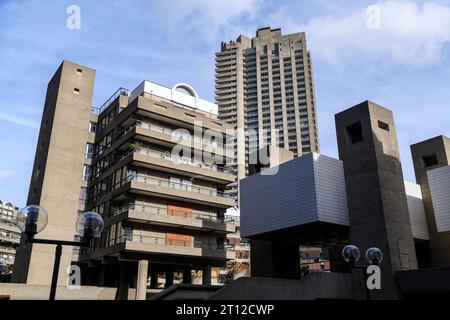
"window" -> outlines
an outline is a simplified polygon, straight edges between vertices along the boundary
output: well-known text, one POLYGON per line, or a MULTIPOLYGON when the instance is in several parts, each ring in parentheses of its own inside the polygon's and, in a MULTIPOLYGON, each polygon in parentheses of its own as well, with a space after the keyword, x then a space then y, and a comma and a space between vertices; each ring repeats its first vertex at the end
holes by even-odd
POLYGON ((98 129, 98 127, 97 123, 91 121, 89 125, 89 132, 94 133, 96 133, 98 129))
POLYGON ((358 122, 356 123, 346 127, 347 139, 349 144, 355 144, 359 142, 363 141, 363 135, 362 131, 361 122, 358 122))
POLYGON ((126 241, 132 241, 133 239, 133 229, 128 227, 123 227, 122 231, 123 233, 123 239, 126 241))
POLYGON ((80 89, 76 88, 74 88, 74 93, 75 95, 79 95, 80 93, 80 89))
POLYGON ((81 187, 80 192, 80 202, 84 203, 88 200, 88 196, 87 189, 86 187, 81 187))
POLYGON ((77 70, 77 74, 80 75, 82 74, 83 70, 79 68, 77 70))
POLYGON ((437 165, 438 164, 438 160, 436 154, 430 154, 432 155, 423 156, 422 159, 423 164, 425 168, 426 168, 437 165))
POLYGON ((181 185, 181 181, 180 179, 171 177, 170 180, 170 184, 171 188, 178 189, 180 189, 181 185))
POLYGON ((83 181, 88 181, 90 177, 91 168, 90 166, 85 164, 83 168, 83 173, 82 177, 83 181))
POLYGON ((85 156, 88 159, 92 159, 94 151, 94 144, 90 143, 87 143, 86 147, 85 156))
POLYGON ((389 130, 389 126, 388 124, 381 121, 378 121, 378 127, 384 130, 389 131, 391 130, 389 130))
POLYGON ((191 181, 183 180, 182 182, 183 190, 188 191, 192 191, 192 183, 191 181))

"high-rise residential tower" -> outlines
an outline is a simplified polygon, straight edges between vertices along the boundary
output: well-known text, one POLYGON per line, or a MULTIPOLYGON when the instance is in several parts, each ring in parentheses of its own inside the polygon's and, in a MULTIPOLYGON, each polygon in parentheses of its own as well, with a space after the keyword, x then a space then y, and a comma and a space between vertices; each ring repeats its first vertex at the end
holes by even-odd
POLYGON ((310 152, 319 152, 319 143, 316 112, 314 84, 311 56, 307 48, 305 33, 296 33, 282 36, 281 29, 272 29, 268 27, 258 29, 255 37, 251 39, 242 35, 238 37, 236 41, 221 44, 221 51, 216 54, 216 98, 219 109, 219 119, 232 124, 235 128, 240 129, 235 136, 235 157, 234 170, 239 180, 249 175, 249 164, 250 154, 267 144, 274 144, 280 147, 292 151, 295 157, 310 152), (275 132, 279 134, 275 142, 275 132), (254 130, 253 134, 249 133, 250 128, 254 130))

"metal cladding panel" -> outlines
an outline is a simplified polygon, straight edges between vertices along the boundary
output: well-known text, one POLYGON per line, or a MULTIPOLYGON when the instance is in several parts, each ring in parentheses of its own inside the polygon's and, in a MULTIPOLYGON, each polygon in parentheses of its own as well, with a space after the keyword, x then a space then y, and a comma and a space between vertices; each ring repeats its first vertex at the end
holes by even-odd
POLYGON ((331 223, 348 226, 350 225, 349 219, 347 198, 344 171, 343 165, 342 161, 319 154, 314 154, 314 169, 316 185, 316 192, 318 212, 318 219, 319 221, 331 223))
POLYGON ((437 227, 438 232, 446 232, 450 231, 450 166, 442 167, 428 171, 427 173, 432 199, 433 206, 437 227))
POLYGON ((241 236, 246 237, 317 221, 317 210, 315 196, 313 161, 313 156, 308 155, 287 162, 278 167, 279 169, 277 173, 273 175, 267 175, 255 174, 240 181, 241 236))
POLYGON ((428 226, 423 202, 421 190, 420 186, 414 183, 409 182, 405 181, 405 189, 407 198, 407 202, 409 214, 414 239, 428 240, 430 239, 428 226))
POLYGON ((241 221, 241 236, 246 237, 320 221, 349 226, 346 193, 342 163, 335 159, 312 153, 285 163, 278 167, 278 173, 271 175, 256 174, 241 181, 240 186, 241 221))

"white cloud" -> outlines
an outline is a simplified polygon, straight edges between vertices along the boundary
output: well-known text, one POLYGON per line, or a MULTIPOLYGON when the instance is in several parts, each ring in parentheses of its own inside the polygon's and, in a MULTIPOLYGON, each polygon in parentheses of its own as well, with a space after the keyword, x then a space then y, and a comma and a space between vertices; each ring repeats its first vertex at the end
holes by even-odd
POLYGON ((377 63, 381 65, 392 64, 420 68, 440 63, 443 53, 443 46, 450 44, 450 6, 429 2, 420 5, 411 1, 401 0, 388 0, 375 3, 373 3, 381 9, 381 29, 369 29, 366 24, 370 16, 366 7, 346 17, 325 16, 313 19, 303 25, 295 19, 285 7, 271 16, 272 21, 284 26, 287 31, 295 31, 302 30, 306 32, 310 44, 310 48, 316 56, 319 55, 335 65, 352 64, 356 62, 377 63))
POLYGON ((16 174, 12 171, 4 170, 0 170, 0 179, 9 179, 14 177, 15 175, 16 174))
POLYGON ((183 37, 186 42, 190 41, 189 33, 193 32, 198 33, 207 41, 215 41, 218 34, 223 33, 234 38, 243 31, 244 20, 250 20, 254 19, 263 6, 263 0, 234 0, 222 1, 200 0, 169 0, 155 4, 155 10, 152 14, 157 18, 164 22, 165 28, 170 28, 171 35, 179 38, 183 37))
POLYGON ((39 129, 39 124, 28 118, 22 116, 11 114, 0 113, 0 121, 4 121, 19 125, 35 129, 39 129))

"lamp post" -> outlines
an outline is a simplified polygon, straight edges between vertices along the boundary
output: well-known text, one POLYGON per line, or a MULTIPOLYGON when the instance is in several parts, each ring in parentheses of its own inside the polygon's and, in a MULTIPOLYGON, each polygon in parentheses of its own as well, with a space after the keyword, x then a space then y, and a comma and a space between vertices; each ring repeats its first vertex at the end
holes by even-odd
POLYGON ((103 218, 97 212, 86 212, 80 215, 76 223, 76 230, 78 235, 82 237, 81 241, 67 241, 48 239, 34 239, 35 235, 46 228, 48 221, 48 215, 45 209, 36 205, 31 205, 21 209, 17 217, 17 224, 19 228, 26 236, 26 243, 36 243, 41 244, 56 245, 55 256, 52 279, 49 300, 55 300, 60 263, 62 252, 62 246, 83 247, 88 247, 93 239, 99 238, 104 226, 103 218))
POLYGON ((369 289, 367 285, 367 268, 371 265, 379 265, 383 260, 383 256, 382 252, 379 248, 373 247, 369 248, 366 252, 365 257, 369 265, 366 266, 362 265, 356 265, 356 263, 360 258, 360 251, 358 247, 354 245, 348 245, 342 249, 342 256, 345 261, 351 265, 351 268, 358 269, 362 270, 365 281, 364 285, 366 294, 366 299, 370 301, 370 293, 369 289))

